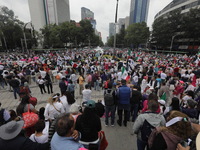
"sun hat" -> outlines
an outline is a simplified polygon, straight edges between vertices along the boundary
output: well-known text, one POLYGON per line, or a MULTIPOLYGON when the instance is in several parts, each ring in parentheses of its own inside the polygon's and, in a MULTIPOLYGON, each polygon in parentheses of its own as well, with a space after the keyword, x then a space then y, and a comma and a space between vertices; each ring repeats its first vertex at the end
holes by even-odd
POLYGON ((89 108, 95 108, 96 104, 94 100, 88 100, 86 104, 86 107, 89 108))
POLYGON ((18 122, 14 121, 12 121, 8 122, 8 123, 1 126, 0 129, 0 138, 2 138, 4 140, 10 140, 16 137, 21 131, 24 124, 24 121, 16 121, 18 122))

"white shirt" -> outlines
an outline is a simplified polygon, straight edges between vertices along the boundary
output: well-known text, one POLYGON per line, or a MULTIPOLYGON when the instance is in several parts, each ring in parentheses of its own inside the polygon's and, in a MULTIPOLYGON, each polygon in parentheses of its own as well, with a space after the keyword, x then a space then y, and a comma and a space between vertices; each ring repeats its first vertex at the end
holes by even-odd
POLYGON ((121 81, 122 76, 122 72, 118 72, 117 75, 117 80, 120 81, 121 81))
POLYGON ((40 85, 45 83, 46 82, 42 79, 38 79, 37 81, 38 85, 39 83, 40 85))
POLYGON ((136 74, 133 78, 133 81, 137 83, 138 81, 138 76, 136 74))
POLYGON ((31 141, 43 144, 43 143, 47 143, 48 141, 48 134, 44 134, 41 136, 35 136, 35 134, 32 134, 29 138, 31 141))
POLYGON ((60 114, 65 112, 62 104, 58 102, 54 102, 53 105, 52 105, 48 103, 45 108, 44 117, 45 115, 45 120, 52 119, 54 119, 55 114, 56 115, 60 115, 60 114))
POLYGON ((69 112, 70 106, 68 103, 67 98, 64 94, 61 98, 60 96, 61 105, 62 104, 65 111, 67 114, 69 112))
POLYGON ((42 78, 45 78, 46 74, 46 72, 44 71, 40 71, 40 74, 42 78))
POLYGON ((89 89, 85 89, 82 91, 83 97, 83 102, 90 100, 91 100, 91 95, 92 91, 89 89))
POLYGON ((160 75, 161 79, 165 80, 167 76, 165 73, 161 73, 160 75))
POLYGON ((71 74, 70 78, 73 82, 77 80, 77 78, 75 74, 71 74))

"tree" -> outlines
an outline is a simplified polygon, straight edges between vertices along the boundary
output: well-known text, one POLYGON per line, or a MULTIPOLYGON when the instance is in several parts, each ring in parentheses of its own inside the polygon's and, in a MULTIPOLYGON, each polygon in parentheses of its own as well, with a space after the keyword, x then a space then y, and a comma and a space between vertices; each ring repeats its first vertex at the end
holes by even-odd
POLYGON ((147 42, 147 40, 149 37, 150 33, 149 29, 146 24, 147 23, 143 22, 141 23, 137 23, 130 25, 127 29, 127 33, 125 37, 125 38, 129 44, 134 44, 134 47, 138 48, 139 44, 143 44, 147 42))
POLYGON ((166 48, 170 46, 171 41, 172 37, 178 34, 180 34, 181 30, 180 26, 182 19, 181 15, 181 11, 179 9, 171 12, 170 12, 167 18, 161 17, 155 20, 153 24, 152 41, 150 42, 156 43, 157 47, 162 48, 166 48))
POLYGON ((81 28, 81 32, 82 38, 81 36, 82 42, 83 43, 86 45, 88 44, 86 43, 91 43, 91 40, 94 33, 94 29, 93 29, 91 24, 89 20, 81 20, 80 23, 81 28))
MULTIPOLYGON (((24 24, 22 21, 18 20, 13 11, 8 9, 8 8, 4 6, 0 8, 0 26, 1 36, 1 40, 6 41, 8 49, 14 49, 18 47, 21 47, 24 42, 23 40, 24 38, 23 34, 24 31, 26 35, 28 48, 30 48, 33 46, 31 45, 36 45, 37 40, 33 37, 32 36, 32 32, 30 29, 26 29, 23 31, 24 25, 24 24), (23 42, 20 41, 22 40, 23 42)), ((5 42, 1 42, 4 43, 4 50, 5 48, 5 42)))
POLYGON ((189 41, 192 42, 192 45, 195 46, 194 44, 197 42, 200 42, 200 8, 194 8, 196 9, 191 9, 188 14, 185 15, 184 14, 182 23, 181 28, 183 32, 184 30, 183 35, 184 37, 191 40, 189 41))

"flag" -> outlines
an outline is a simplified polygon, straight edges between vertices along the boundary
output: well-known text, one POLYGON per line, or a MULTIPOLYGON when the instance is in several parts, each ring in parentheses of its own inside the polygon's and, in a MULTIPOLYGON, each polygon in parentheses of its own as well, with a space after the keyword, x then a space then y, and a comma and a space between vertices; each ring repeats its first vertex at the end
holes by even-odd
POLYGON ((129 48, 128 52, 128 56, 131 56, 131 50, 129 48))
POLYGON ((128 74, 124 66, 122 68, 122 73, 121 77, 122 79, 126 79, 126 78, 128 74))

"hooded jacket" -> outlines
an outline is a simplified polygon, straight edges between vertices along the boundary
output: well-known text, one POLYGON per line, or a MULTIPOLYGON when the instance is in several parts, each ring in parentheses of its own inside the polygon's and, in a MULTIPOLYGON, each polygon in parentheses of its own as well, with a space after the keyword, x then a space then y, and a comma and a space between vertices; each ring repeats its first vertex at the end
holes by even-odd
POLYGON ((163 115, 162 115, 155 113, 150 112, 146 112, 144 113, 139 115, 136 120, 133 127, 133 133, 137 134, 137 137, 140 141, 141 139, 141 130, 140 130, 145 120, 149 122, 152 126, 157 127, 161 126, 165 126, 165 122, 166 123, 164 118, 163 115))
POLYGON ((150 149, 153 150, 175 150, 177 146, 177 145, 182 139, 182 138, 175 135, 167 130, 163 130, 163 132, 160 128, 156 128, 151 134, 148 141, 150 149), (159 145, 158 143, 159 141, 159 145))

